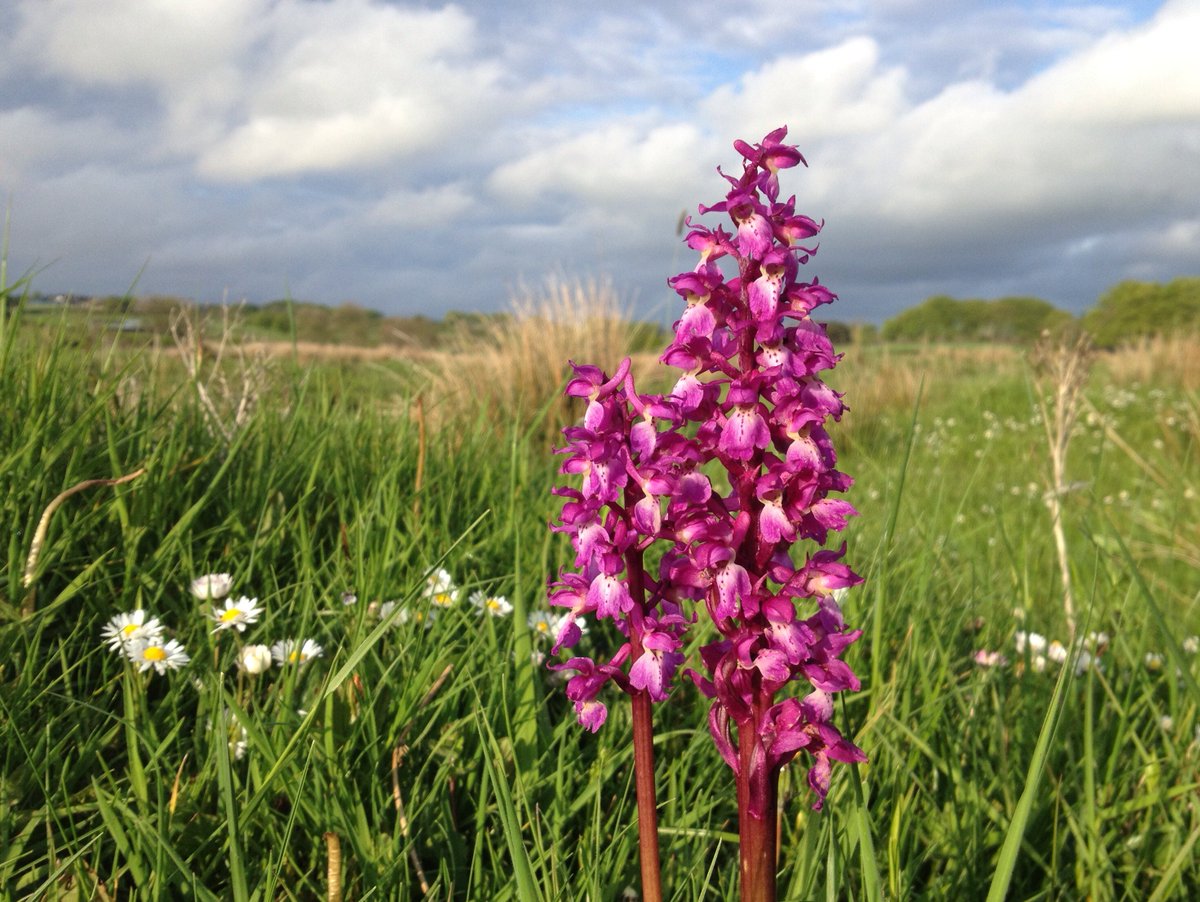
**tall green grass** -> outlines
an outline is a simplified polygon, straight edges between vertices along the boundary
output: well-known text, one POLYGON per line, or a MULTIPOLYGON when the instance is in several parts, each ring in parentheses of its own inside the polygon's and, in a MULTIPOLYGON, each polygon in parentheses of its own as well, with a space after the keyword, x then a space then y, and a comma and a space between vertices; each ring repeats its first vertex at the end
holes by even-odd
MULTIPOLYGON (((563 542, 548 533, 556 463, 529 422, 431 421, 423 435, 407 401, 420 387, 399 371, 361 362, 272 366, 252 419, 227 442, 209 424, 171 356, 108 342, 78 349, 68 329, 31 331, 10 316, 0 351, 0 511, 7 526, 0 591, 0 893, 10 898, 309 899, 329 896, 329 833, 338 839, 342 898, 428 898, 614 900, 638 878, 628 713, 618 698, 598 735, 579 730, 552 674, 530 658, 548 645, 525 627, 523 613, 543 608, 544 580, 567 557, 563 542), (232 666, 239 636, 213 633, 186 586, 194 575, 225 570, 267 609, 241 642, 313 637, 326 652, 308 665, 251 677, 232 666), (140 607, 160 616, 193 657, 186 669, 162 675, 137 674, 100 643, 100 628, 114 614, 140 607), (429 573, 445 567, 462 590, 459 602, 425 623, 379 620, 373 604, 396 600, 418 610, 429 573), (30 590, 22 579, 38 519, 55 496, 87 480, 110 480, 145 468, 134 481, 79 490, 53 513, 30 590), (476 588, 510 598, 516 617, 480 618, 464 598, 476 588)), ((845 725, 872 759, 856 773, 838 769, 826 811, 812 813, 801 767, 786 772, 781 791, 782 898, 984 898, 993 885, 1013 898, 1185 899, 1200 882, 1196 657, 1182 646, 1200 627, 1195 569, 1182 553, 1197 515, 1196 400, 1171 384, 1113 385, 1100 373, 1088 393, 1097 413, 1073 441, 1066 519, 1081 620, 1112 637, 1101 669, 1065 675, 1013 650, 1018 628, 1064 638, 1055 559, 1040 488, 1045 456, 1020 361, 1002 370, 929 383, 921 398, 852 411, 859 420, 841 464, 859 480, 850 495, 864 514, 849 533, 850 559, 868 580, 846 598, 847 619, 867 631, 848 656, 865 686, 843 706, 845 725), (1113 442, 1111 432, 1172 480, 1163 486, 1113 442), (978 648, 1004 651, 1008 666, 981 669, 971 659, 978 648)), ((707 737, 703 703, 685 686, 655 712, 666 895, 677 900, 736 898, 736 814, 732 778, 707 737)), ((903 366, 895 380, 919 383, 922 357, 858 362, 850 352, 845 378, 887 380, 866 367, 903 366)), ((598 649, 613 641, 595 629, 584 640, 598 649)))

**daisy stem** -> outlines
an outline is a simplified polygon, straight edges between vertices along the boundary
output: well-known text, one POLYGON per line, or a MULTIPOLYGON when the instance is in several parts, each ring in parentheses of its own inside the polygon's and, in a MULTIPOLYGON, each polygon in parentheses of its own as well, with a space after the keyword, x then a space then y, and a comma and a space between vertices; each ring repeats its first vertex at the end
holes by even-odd
POLYGON ((143 683, 131 664, 126 663, 123 685, 123 693, 127 763, 131 787, 144 812, 148 803, 148 789, 139 746, 138 730, 139 716, 139 698, 144 688, 140 685, 135 689, 135 683, 143 683))

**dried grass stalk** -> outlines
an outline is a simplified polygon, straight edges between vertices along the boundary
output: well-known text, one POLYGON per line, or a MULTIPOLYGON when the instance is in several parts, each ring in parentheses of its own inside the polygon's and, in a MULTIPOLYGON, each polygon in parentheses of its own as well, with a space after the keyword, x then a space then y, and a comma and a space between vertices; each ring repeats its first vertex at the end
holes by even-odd
POLYGON ((1091 342, 1085 332, 1074 338, 1044 336, 1035 348, 1032 357, 1038 401, 1050 459, 1049 485, 1045 497, 1052 520, 1052 530, 1059 564, 1063 595, 1063 606, 1069 638, 1073 642, 1076 631, 1076 622, 1068 552, 1062 520, 1062 500, 1068 491, 1066 472, 1067 453, 1074 425, 1081 407, 1082 393, 1090 374, 1091 342))
POLYGON ((628 311, 608 279, 570 280, 548 279, 541 291, 523 290, 512 302, 510 316, 493 318, 482 325, 466 323, 449 339, 447 351, 428 354, 420 362, 430 383, 428 415, 442 425, 449 421, 476 423, 482 420, 531 422, 551 403, 546 420, 548 435, 575 418, 570 406, 560 396, 568 371, 567 360, 595 364, 612 371, 635 347, 640 326, 631 322, 628 311))
POLYGON ((194 308, 180 307, 171 312, 170 330, 189 380, 193 386, 210 427, 227 443, 250 421, 256 407, 267 377, 270 362, 264 351, 253 353, 236 339, 238 312, 224 304, 219 308, 220 318, 216 339, 206 343, 204 336, 204 325, 194 308))

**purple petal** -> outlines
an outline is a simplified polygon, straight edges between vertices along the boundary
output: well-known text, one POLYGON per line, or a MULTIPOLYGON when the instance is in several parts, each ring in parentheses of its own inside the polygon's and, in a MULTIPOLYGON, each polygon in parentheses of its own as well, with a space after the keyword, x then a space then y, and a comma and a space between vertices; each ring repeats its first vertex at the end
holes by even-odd
POLYGON ((582 700, 575 703, 579 724, 594 733, 603 725, 607 717, 607 709, 604 703, 594 700, 582 700))
POLYGON ((616 617, 632 608, 633 601, 624 582, 618 578, 601 572, 592 582, 588 590, 587 599, 589 607, 593 607, 599 617, 616 617))
POLYGON ((737 616, 741 600, 751 592, 751 586, 748 574, 744 567, 732 562, 722 568, 717 575, 716 582, 719 598, 715 613, 718 618, 725 619, 730 619, 737 616))
POLYGON ((744 407, 738 406, 729 416, 721 433, 718 448, 734 460, 749 460, 754 454, 756 448, 764 448, 770 443, 770 432, 767 424, 757 407, 744 407))

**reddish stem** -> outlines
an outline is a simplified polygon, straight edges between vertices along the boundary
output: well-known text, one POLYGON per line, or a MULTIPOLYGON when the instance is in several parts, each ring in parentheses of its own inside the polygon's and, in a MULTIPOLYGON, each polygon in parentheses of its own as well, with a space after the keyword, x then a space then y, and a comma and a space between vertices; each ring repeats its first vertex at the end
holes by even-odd
POLYGON ((645 691, 637 691, 632 699, 635 774, 642 890, 642 899, 646 902, 662 902, 656 797, 654 770, 651 700, 645 691))
POLYGON ((753 817, 750 810, 750 771, 754 748, 760 741, 752 722, 738 726, 739 771, 737 781, 739 815, 741 902, 775 902, 778 834, 777 807, 779 770, 770 768, 766 777, 766 797, 761 817, 753 817))
MULTIPOLYGON (((662 902, 662 895, 653 745, 652 702, 645 689, 632 693, 632 710, 635 778, 642 894, 643 902, 662 902)), ((629 588, 638 613, 644 612, 644 585, 643 552, 637 548, 625 553, 629 588)), ((641 640, 642 624, 640 616, 630 617, 630 632, 631 660, 637 661, 643 651, 641 640)))

